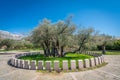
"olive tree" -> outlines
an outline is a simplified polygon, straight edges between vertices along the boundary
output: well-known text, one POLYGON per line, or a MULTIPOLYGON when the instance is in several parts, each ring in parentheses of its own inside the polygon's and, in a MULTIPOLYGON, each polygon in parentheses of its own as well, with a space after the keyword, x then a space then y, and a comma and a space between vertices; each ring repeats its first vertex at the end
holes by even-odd
POLYGON ((32 35, 31 35, 33 43, 36 44, 41 44, 39 45, 43 48, 44 52, 45 55, 48 56, 50 55, 50 44, 52 37, 52 31, 51 33, 52 29, 51 31, 52 27, 51 28, 52 24, 51 24, 50 20, 45 19, 37 26, 39 27, 37 27, 32 31, 32 35))
POLYGON ((106 45, 108 41, 112 39, 112 36, 107 35, 103 34, 101 35, 102 39, 101 41, 102 45, 101 43, 102 51, 103 52, 101 53, 106 54, 106 45))
POLYGON ((84 50, 86 44, 90 39, 91 36, 94 31, 94 29, 92 28, 81 28, 78 32, 77 34, 75 30, 76 26, 76 25, 71 22, 71 17, 70 17, 65 21, 59 21, 55 23, 53 23, 49 20, 47 19, 43 19, 41 23, 33 30, 31 35, 32 41, 35 45, 38 45, 42 47, 44 51, 45 56, 63 57, 64 56, 68 53, 71 52, 73 53, 80 52, 83 50, 84 50))
MULTIPOLYGON (((54 33, 55 31, 53 39, 53 44, 52 42, 53 46, 52 45, 53 48, 53 52, 55 51, 57 53, 62 57, 64 52, 64 49, 69 43, 68 44, 69 36, 70 38, 75 30, 75 25, 71 24, 69 20, 65 22, 61 21, 60 21, 56 24, 54 30, 55 28, 54 33)), ((56 53, 54 53, 54 54, 55 54, 56 53)))
POLYGON ((72 49, 73 47, 72 51, 69 51, 64 54, 65 55, 70 52, 73 53, 83 53, 81 52, 85 50, 86 43, 89 43, 87 42, 91 40, 92 33, 93 35, 94 29, 92 28, 80 28, 80 30, 78 31, 79 32, 73 35, 75 37, 72 38, 73 42, 72 46, 73 44, 72 49))
POLYGON ((75 29, 75 25, 73 25, 71 24, 69 18, 66 22, 62 21, 57 21, 59 22, 53 24, 49 21, 51 20, 45 19, 38 25, 38 27, 34 29, 31 36, 32 38, 33 43, 36 44, 40 44, 44 51, 44 54, 47 56, 51 56, 51 55, 55 57, 56 56, 61 56, 61 57, 63 56, 64 48, 67 44, 68 38, 70 36, 71 36, 75 29))
POLYGON ((92 28, 81 28, 78 32, 77 36, 78 44, 79 48, 73 52, 79 51, 82 52, 85 48, 86 43, 91 40, 91 37, 94 31, 94 29, 92 28))

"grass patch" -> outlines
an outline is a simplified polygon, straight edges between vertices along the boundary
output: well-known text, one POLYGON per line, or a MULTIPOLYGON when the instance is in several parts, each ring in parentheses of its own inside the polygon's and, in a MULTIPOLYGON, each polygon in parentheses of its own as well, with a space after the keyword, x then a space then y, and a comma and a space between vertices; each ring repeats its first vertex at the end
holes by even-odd
MULTIPOLYGON (((120 51, 110 50, 106 50, 106 55, 120 55, 120 51)), ((102 54, 102 51, 92 51, 94 52, 102 54)))
POLYGON ((106 54, 109 55, 120 55, 120 51, 107 51, 106 54))

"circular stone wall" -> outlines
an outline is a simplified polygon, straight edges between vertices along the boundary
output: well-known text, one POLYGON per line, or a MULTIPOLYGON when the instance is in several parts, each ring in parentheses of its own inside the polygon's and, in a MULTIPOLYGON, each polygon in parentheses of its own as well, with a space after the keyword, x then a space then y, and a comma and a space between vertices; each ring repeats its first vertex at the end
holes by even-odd
POLYGON ((82 59, 78 60, 77 59, 78 66, 76 66, 76 60, 71 60, 70 63, 70 69, 68 66, 68 60, 63 60, 62 63, 62 68, 60 68, 60 62, 57 60, 54 61, 54 64, 52 68, 51 64, 52 66, 52 62, 50 61, 45 61, 45 62, 41 60, 38 61, 38 64, 36 64, 36 60, 31 60, 33 61, 28 60, 24 60, 20 59, 19 58, 23 56, 34 55, 41 54, 39 53, 28 53, 18 54, 12 57, 12 59, 10 59, 10 64, 15 67, 18 68, 26 69, 35 70, 57 70, 55 71, 60 70, 73 70, 87 68, 94 67, 103 63, 104 62, 104 58, 102 54, 91 52, 85 52, 82 54, 91 55, 89 56, 94 56, 94 58, 87 59, 83 60, 82 59))

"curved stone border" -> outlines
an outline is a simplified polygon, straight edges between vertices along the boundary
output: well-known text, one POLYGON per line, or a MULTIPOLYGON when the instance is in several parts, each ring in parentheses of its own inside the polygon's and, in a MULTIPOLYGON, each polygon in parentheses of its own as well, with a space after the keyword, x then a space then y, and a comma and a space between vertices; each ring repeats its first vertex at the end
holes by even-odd
POLYGON ((62 69, 60 68, 60 64, 59 60, 55 60, 54 63, 53 68, 52 66, 52 62, 50 61, 45 61, 45 64, 43 60, 38 61, 38 63, 36 66, 36 60, 31 60, 33 61, 18 59, 23 56, 34 55, 39 54, 41 53, 28 53, 18 54, 12 57, 12 59, 10 59, 10 64, 15 67, 24 69, 37 70, 51 70, 49 71, 53 70, 57 70, 55 71, 62 70, 70 70, 68 69, 73 70, 87 68, 94 67, 103 63, 104 62, 104 58, 102 54, 91 52, 84 52, 83 54, 94 56, 94 58, 87 59, 83 60, 80 59, 80 60, 71 60, 70 63, 70 69, 68 66, 68 60, 63 60, 62 63, 62 69), (77 67, 76 65, 76 61, 77 61, 78 65, 77 67), (45 65, 45 66, 43 65, 44 63, 45 65))

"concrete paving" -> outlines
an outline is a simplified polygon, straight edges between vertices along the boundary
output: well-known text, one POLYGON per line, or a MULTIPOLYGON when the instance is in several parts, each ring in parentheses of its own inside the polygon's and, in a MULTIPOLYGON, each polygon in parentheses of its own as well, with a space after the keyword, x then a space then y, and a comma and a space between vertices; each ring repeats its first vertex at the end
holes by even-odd
POLYGON ((9 54, 5 55, 4 54, 0 55, 0 80, 120 80, 120 55, 107 55, 105 57, 104 55, 105 59, 108 63, 107 65, 100 68, 99 68, 92 70, 78 72, 74 72, 64 73, 63 72, 59 73, 44 73, 36 72, 35 70, 31 70, 19 69, 8 65, 7 63, 8 61, 14 54, 9 54))

